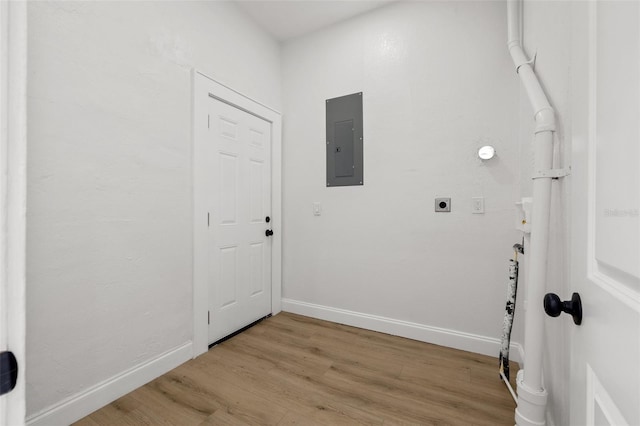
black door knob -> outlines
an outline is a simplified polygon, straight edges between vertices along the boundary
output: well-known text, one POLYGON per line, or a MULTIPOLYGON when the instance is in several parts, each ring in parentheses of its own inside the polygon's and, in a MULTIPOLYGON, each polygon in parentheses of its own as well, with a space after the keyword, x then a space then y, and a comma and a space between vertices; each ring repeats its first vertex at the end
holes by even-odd
POLYGON ((273 231, 271 230, 266 230, 265 233, 266 236, 268 237, 273 235, 273 231))
POLYGON ((13 390, 17 384, 18 368, 17 360, 13 353, 9 351, 0 352, 0 395, 3 395, 13 390))
POLYGON ((553 293, 547 293, 544 298, 544 309, 547 314, 552 317, 557 317, 563 312, 571 315, 575 324, 580 326, 582 319, 582 310, 581 299, 578 293, 573 293, 571 300, 567 301, 561 301, 557 295, 553 293))
POLYGON ((266 216, 265 220, 267 224, 268 223, 269 223, 271 219, 269 216, 266 216))

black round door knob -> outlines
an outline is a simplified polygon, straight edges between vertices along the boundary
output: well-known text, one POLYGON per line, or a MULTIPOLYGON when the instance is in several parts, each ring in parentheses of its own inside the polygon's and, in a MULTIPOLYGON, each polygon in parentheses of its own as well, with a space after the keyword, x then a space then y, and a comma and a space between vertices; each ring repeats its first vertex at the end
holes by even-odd
POLYGON ((265 221, 267 223, 269 223, 271 219, 269 216, 266 216, 265 221))
POLYGON ((563 312, 564 312, 572 316, 575 324, 580 326, 582 319, 582 310, 581 299, 578 293, 573 293, 571 300, 567 301, 561 301, 559 297, 553 293, 547 293, 544 298, 544 309, 547 314, 552 317, 558 317, 563 312))
POLYGON ((273 231, 271 230, 266 230, 265 233, 266 236, 268 237, 273 235, 273 231))

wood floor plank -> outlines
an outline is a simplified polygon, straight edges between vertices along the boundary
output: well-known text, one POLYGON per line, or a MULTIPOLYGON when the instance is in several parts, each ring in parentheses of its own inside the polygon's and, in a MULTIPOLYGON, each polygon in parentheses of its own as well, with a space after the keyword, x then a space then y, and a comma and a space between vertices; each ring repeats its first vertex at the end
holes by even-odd
POLYGON ((331 398, 315 389, 311 389, 304 383, 305 388, 300 388, 287 381, 287 377, 296 376, 294 372, 287 370, 279 370, 283 374, 269 375, 266 370, 262 370, 253 363, 250 357, 244 355, 222 359, 220 363, 208 367, 208 373, 217 378, 232 381, 242 387, 248 392, 256 393, 277 403, 286 402, 286 406, 298 415, 308 419, 314 423, 329 425, 354 423, 347 414, 338 408, 325 404, 331 398))
MULTIPOLYGON (((281 313, 262 322, 86 417, 75 424, 83 426, 122 425, 282 425, 435 425, 513 425, 515 405, 508 391, 499 378, 496 358, 489 357, 288 313, 281 313)), ((512 362, 512 378, 519 367, 512 362)))
POLYGON ((116 421, 128 415, 140 405, 132 398, 130 394, 119 399, 86 417, 83 421, 91 420, 87 423, 78 422, 81 424, 87 426, 98 425, 116 421))
POLYGON ((441 423, 444 418, 452 424, 468 424, 470 419, 478 418, 487 420, 487 424, 496 424, 501 419, 495 415, 495 404, 490 404, 485 401, 479 402, 475 400, 473 392, 460 392, 465 388, 457 386, 440 387, 435 389, 430 386, 423 386, 395 378, 372 375, 370 371, 335 365, 326 376, 332 378, 334 382, 339 381, 350 384, 352 391, 366 392, 375 403, 376 408, 383 407, 384 411, 391 411, 401 409, 401 413, 394 413, 397 417, 401 414, 411 413, 410 421, 423 424, 441 423))
MULTIPOLYGON (((200 412, 210 415, 221 410, 227 413, 223 418, 229 419, 229 415, 245 424, 261 425, 266 424, 276 424, 285 415, 287 410, 282 406, 246 390, 241 384, 224 378, 219 374, 212 374, 208 371, 183 368, 179 374, 188 389, 196 389, 198 393, 204 397, 200 400, 193 400, 192 406, 200 412), (196 405, 200 401, 211 405, 196 405), (212 410, 208 407, 215 408, 212 410)), ((182 393, 189 395, 191 391, 184 389, 182 393)), ((214 419, 219 417, 221 413, 217 414, 214 419)))
POLYGON ((301 415, 292 411, 287 414, 278 424, 278 426, 321 426, 324 424, 311 420, 308 416, 301 415))

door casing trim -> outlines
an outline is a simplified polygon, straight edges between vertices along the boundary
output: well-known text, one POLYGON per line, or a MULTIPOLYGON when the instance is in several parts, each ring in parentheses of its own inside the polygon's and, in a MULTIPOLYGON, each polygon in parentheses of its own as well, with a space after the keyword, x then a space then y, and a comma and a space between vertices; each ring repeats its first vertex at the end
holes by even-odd
POLYGON ((12 351, 17 360, 18 366, 17 385, 11 392, 0 396, 0 424, 24 424, 26 409, 26 232, 27 154, 27 31, 28 23, 26 2, 2 2, 0 4, 0 78, 0 176, 0 260, 0 333, 0 351, 12 351))
POLYGON ((191 155, 192 173, 193 250, 193 358, 208 351, 208 326, 207 322, 208 300, 206 245, 206 238, 203 231, 206 230, 206 218, 200 205, 204 189, 201 183, 205 160, 196 156, 198 144, 202 143, 202 139, 200 123, 198 113, 211 98, 216 99, 263 119, 271 123, 271 224, 274 232, 272 243, 271 287, 272 286, 271 312, 274 316, 282 310, 282 157, 281 141, 282 135, 281 113, 272 109, 194 69, 192 73, 193 86, 192 107, 192 151, 191 155))

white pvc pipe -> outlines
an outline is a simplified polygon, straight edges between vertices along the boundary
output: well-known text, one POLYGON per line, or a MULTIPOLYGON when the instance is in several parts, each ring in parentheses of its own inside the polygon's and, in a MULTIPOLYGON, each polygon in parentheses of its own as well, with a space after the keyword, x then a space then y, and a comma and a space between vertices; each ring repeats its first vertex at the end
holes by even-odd
MULTIPOLYGON (((527 306, 525 313, 525 341, 526 361, 524 370, 520 371, 517 377, 518 389, 518 404, 515 417, 518 426, 541 426, 545 424, 545 417, 547 394, 542 385, 542 359, 544 339, 544 314, 542 301, 546 290, 546 280, 548 253, 551 183, 551 177, 536 177, 533 183, 533 196, 531 238, 529 250, 527 290, 526 294, 527 306)), ((521 40, 521 10, 522 0, 508 0, 508 47, 516 69, 532 106, 536 124, 534 146, 534 176, 552 169, 553 133, 555 129, 555 115, 522 47, 521 40)))
MULTIPOLYGON (((527 292, 528 308, 525 314, 525 348, 528 348, 526 360, 526 367, 524 375, 526 384, 535 389, 542 389, 541 374, 542 359, 543 329, 545 315, 542 302, 546 291, 546 278, 548 255, 551 178, 540 178, 533 181, 533 198, 532 229, 529 248, 527 292)), ((549 131, 536 133, 534 152, 534 166, 536 170, 551 170, 552 156, 552 145, 553 133, 549 131)))

